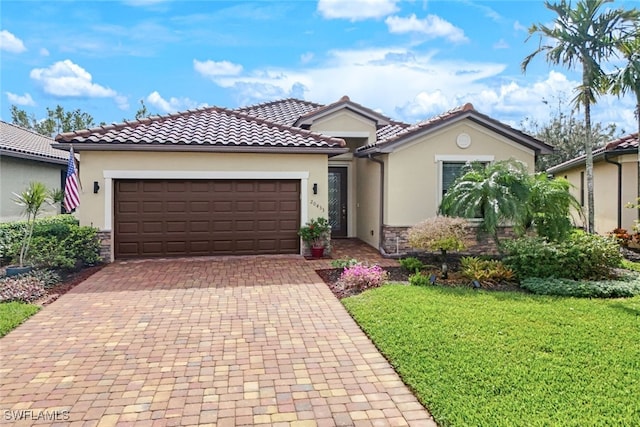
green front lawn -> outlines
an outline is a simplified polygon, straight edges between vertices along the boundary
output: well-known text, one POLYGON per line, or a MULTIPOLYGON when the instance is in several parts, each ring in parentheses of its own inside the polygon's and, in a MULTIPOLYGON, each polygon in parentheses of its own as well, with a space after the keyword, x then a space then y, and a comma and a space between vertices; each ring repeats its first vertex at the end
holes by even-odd
POLYGON ((424 287, 387 285, 341 301, 431 413, 440 426, 623 426, 640 425, 640 297, 610 300, 595 300, 540 296, 517 293, 476 291, 462 288, 424 287))
POLYGON ((0 337, 2 337, 12 330, 38 311, 39 311, 40 307, 33 305, 20 302, 10 302, 6 303, 0 303, 0 337))

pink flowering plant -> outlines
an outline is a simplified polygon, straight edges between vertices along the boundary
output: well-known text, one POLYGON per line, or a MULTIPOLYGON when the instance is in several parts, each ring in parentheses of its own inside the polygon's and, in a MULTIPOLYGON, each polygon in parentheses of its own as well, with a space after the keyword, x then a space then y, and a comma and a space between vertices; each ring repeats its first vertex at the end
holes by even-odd
POLYGON ((381 286, 388 278, 388 274, 383 268, 378 265, 369 266, 359 263, 345 268, 340 277, 339 282, 346 293, 351 294, 362 292, 364 290, 381 286))

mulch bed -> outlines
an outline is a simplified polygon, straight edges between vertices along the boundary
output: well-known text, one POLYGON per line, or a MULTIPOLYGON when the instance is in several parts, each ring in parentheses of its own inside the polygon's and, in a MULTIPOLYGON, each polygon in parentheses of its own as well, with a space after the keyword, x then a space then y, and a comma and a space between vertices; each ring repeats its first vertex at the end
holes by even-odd
MULTIPOLYGON (((316 270, 316 272, 322 279, 338 299, 346 298, 355 294, 345 292, 341 287, 339 283, 339 279, 343 269, 341 268, 336 268, 332 269, 324 269, 316 270)), ((442 279, 440 276, 440 270, 436 269, 429 269, 424 272, 427 276, 434 274, 436 278, 436 286, 455 287, 472 287, 471 283, 459 273, 454 271, 449 273, 449 279, 442 279)), ((497 291, 528 292, 514 283, 503 282, 501 283, 481 283, 481 290, 497 291)), ((401 267, 384 267, 384 269, 389 275, 389 281, 394 282, 408 283, 409 277, 413 273, 401 267)))
POLYGON ((47 294, 33 303, 35 304, 43 306, 50 304, 56 300, 61 296, 103 268, 105 264, 98 265, 84 268, 78 271, 71 272, 63 276, 63 281, 47 289, 47 294))

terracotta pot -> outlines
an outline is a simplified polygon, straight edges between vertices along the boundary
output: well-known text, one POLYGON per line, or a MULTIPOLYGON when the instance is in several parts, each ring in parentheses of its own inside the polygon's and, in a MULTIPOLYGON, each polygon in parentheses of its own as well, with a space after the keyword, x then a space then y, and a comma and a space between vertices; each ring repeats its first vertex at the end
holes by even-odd
POLYGON ((311 254, 313 258, 322 258, 324 253, 324 247, 311 247, 311 254))

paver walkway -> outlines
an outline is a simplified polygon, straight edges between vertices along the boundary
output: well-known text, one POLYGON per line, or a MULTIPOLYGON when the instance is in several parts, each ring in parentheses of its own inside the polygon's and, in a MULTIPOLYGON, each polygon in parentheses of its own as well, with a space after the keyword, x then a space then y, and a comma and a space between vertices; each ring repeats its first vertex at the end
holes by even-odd
POLYGON ((0 340, 0 407, 3 424, 28 425, 35 424, 93 426, 130 425, 164 425, 385 426, 436 426, 427 413, 313 270, 313 264, 298 256, 274 256, 132 261, 110 264, 0 340))

